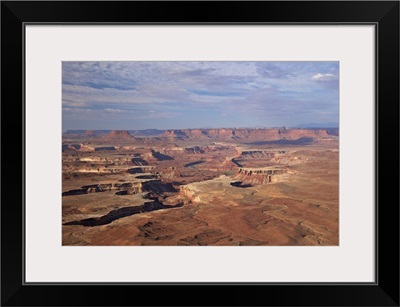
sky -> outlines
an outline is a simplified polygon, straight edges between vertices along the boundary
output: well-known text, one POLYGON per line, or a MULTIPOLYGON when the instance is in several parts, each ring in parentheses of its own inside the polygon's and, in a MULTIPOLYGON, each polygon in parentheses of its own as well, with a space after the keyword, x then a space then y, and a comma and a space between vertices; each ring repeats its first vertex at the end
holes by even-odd
POLYGON ((304 124, 313 123, 331 126, 339 122, 339 62, 225 62, 221 61, 193 62, 119 62, 115 61, 95 62, 62 62, 62 117, 63 131, 75 129, 94 130, 99 129, 112 130, 211 128, 261 127, 294 127, 304 124))

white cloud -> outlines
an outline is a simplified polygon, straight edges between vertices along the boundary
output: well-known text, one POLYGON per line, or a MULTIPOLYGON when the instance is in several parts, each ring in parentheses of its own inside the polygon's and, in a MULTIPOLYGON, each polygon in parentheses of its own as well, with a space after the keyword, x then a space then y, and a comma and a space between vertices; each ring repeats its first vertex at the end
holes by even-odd
POLYGON ((104 111, 112 113, 119 113, 124 112, 123 110, 119 109, 110 108, 106 108, 105 110, 104 108, 104 111))
POLYGON ((334 74, 330 74, 330 73, 325 74, 317 73, 311 77, 312 80, 317 81, 329 81, 336 80, 337 78, 334 74))

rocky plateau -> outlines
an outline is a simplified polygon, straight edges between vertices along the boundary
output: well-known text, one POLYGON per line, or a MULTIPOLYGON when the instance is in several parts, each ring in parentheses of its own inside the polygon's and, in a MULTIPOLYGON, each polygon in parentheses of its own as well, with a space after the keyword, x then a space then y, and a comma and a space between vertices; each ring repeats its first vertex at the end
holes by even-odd
POLYGON ((339 245, 339 140, 338 129, 292 129, 280 128, 260 129, 226 128, 222 129, 130 130, 82 130, 68 131, 63 134, 62 155, 62 189, 60 197, 62 208, 62 245, 146 245, 179 246, 217 245, 222 246, 259 245, 268 246, 319 245, 339 245))

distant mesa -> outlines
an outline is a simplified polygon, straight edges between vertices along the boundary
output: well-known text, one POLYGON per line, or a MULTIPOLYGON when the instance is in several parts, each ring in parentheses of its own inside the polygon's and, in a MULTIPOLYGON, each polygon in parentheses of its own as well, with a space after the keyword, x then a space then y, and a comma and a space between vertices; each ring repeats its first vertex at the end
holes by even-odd
POLYGON ((162 137, 179 138, 188 138, 188 136, 185 132, 184 130, 166 130, 162 135, 162 137))
MULTIPOLYGON (((336 142, 339 135, 339 128, 288 128, 282 127, 280 128, 225 128, 203 129, 184 129, 162 130, 153 129, 141 130, 80 130, 68 131, 64 134, 65 140, 72 142, 83 142, 87 144, 120 145, 139 144, 148 146, 157 144, 157 142, 166 142, 199 140, 217 142, 239 142, 256 145, 304 145, 325 142, 323 143, 336 142)), ((162 154, 168 155, 166 152, 162 154)))
POLYGON ((92 136, 104 135, 110 132, 112 130, 68 130, 63 133, 63 134, 67 135, 71 135, 92 136))
POLYGON ((130 133, 126 130, 112 130, 108 135, 108 136, 117 137, 132 137, 130 133))
POLYGON ((72 152, 76 151, 87 152, 92 152, 96 151, 96 148, 87 145, 79 144, 63 144, 62 147, 62 151, 65 152, 72 152))
POLYGON ((142 130, 129 130, 129 133, 134 136, 143 136, 147 137, 154 136, 158 136, 162 135, 165 131, 166 130, 150 129, 146 129, 142 130))
POLYGON ((279 128, 253 129, 240 128, 236 129, 228 128, 222 128, 218 129, 188 129, 168 130, 161 136, 170 139, 184 140, 189 139, 209 139, 217 141, 244 141, 248 142, 263 141, 278 141, 286 144, 298 144, 293 141, 301 140, 307 140, 307 143, 311 143, 322 138, 327 138, 333 135, 338 137, 338 129, 334 128, 328 129, 305 129, 297 128, 293 129, 279 128))
POLYGON ((95 131, 93 130, 86 130, 84 133, 85 136, 94 136, 95 135, 95 131))
POLYGON ((127 130, 113 130, 101 138, 102 141, 126 141, 135 140, 136 138, 130 134, 127 130))
POLYGON ((68 130, 63 133, 63 137, 72 140, 86 140, 90 139, 99 138, 106 135, 111 131, 109 130, 68 130))
MULTIPOLYGON (((62 133, 66 136, 64 137, 73 138, 89 138, 106 136, 108 134, 114 130, 68 130, 62 133)), ((148 137, 161 136, 165 131, 166 130, 152 129, 145 129, 141 130, 126 130, 131 136, 148 137)), ((123 130, 119 130, 117 131, 121 131, 123 130)))

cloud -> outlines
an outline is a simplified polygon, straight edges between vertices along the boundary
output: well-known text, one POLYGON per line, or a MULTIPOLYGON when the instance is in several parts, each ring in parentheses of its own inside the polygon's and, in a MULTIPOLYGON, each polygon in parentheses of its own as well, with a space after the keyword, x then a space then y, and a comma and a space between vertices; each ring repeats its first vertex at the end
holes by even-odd
POLYGON ((294 75, 293 74, 293 70, 287 70, 277 63, 262 63, 262 62, 257 64, 257 72, 262 76, 275 79, 285 79, 289 78, 294 75))
POLYGON ((64 99, 63 102, 63 106, 68 107, 85 107, 88 105, 84 102, 78 101, 69 101, 64 99))
POLYGON ((120 109, 106 108, 104 110, 105 112, 114 113, 120 113, 124 112, 124 111, 120 109))
MULTIPOLYGON (((63 84, 62 88, 63 124, 67 123, 72 117, 82 119, 97 121, 101 127, 101 120, 125 120, 135 126, 133 119, 166 119, 163 123, 184 113, 188 123, 204 114, 219 114, 219 116, 204 116, 204 126, 216 126, 218 120, 228 112, 232 118, 232 125, 235 126, 235 118, 249 117, 242 121, 252 123, 252 116, 258 116, 261 122, 263 117, 267 118, 273 116, 283 120, 305 114, 312 114, 313 110, 330 111, 338 106, 338 62, 186 62, 133 62, 63 62, 63 84)), ((154 129, 161 126, 156 126, 159 121, 154 121, 154 129)))
POLYGON ((324 74, 318 73, 311 77, 311 80, 317 81, 321 81, 323 82, 328 81, 332 81, 337 80, 337 76, 333 74, 329 73, 324 74))

